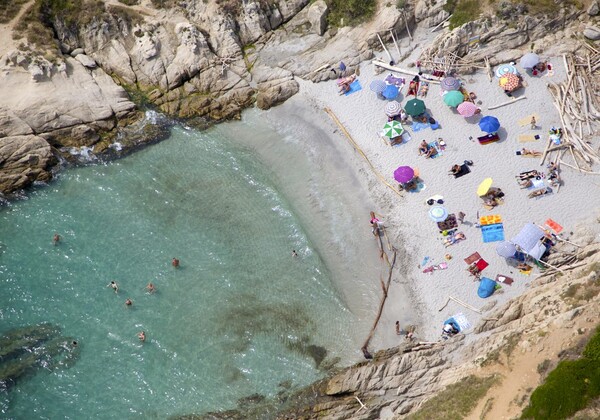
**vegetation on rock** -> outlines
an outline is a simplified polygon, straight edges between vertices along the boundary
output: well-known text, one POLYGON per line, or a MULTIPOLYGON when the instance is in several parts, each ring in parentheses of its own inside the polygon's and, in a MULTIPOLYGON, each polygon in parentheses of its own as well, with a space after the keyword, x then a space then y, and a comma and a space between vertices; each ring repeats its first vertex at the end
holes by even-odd
POLYGON ((478 19, 481 12, 481 2, 477 0, 448 0, 444 6, 444 10, 452 15, 449 21, 450 29, 453 29, 459 27, 468 22, 478 19))
POLYGON ((368 20, 374 15, 376 9, 377 3, 375 0, 325 0, 330 10, 328 17, 329 24, 336 27, 347 26, 353 26, 368 20))
POLYGON ((21 8, 23 4, 25 4, 28 0, 14 0, 8 1, 0 2, 0 24, 8 23, 17 15, 21 8))
POLYGON ((521 419, 562 419, 570 417, 600 396, 600 329, 599 327, 586 346, 580 359, 576 360, 562 360, 558 365, 548 376, 545 382, 536 389, 531 396, 529 405, 522 413, 521 419))
POLYGON ((445 419, 462 419, 476 407, 480 399, 485 396, 488 390, 500 379, 494 375, 482 378, 471 375, 454 384, 449 386, 443 391, 424 403, 419 410, 408 416, 407 419, 414 420, 445 419))

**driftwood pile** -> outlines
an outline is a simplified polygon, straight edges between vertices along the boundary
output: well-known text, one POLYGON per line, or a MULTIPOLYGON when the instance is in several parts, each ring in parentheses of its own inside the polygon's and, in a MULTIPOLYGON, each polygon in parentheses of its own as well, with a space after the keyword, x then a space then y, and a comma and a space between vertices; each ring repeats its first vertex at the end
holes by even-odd
POLYGON ((600 92, 600 52, 586 43, 582 43, 586 48, 581 49, 576 53, 563 56, 567 77, 567 81, 557 84, 548 84, 548 88, 554 99, 554 104, 558 110, 561 120, 563 133, 560 145, 554 145, 550 139, 539 163, 543 165, 546 157, 560 167, 562 165, 590 174, 600 174, 600 172, 594 172, 594 165, 600 163, 600 155, 598 149, 598 142, 593 137, 600 127, 600 100, 598 96, 600 92))
POLYGON ((421 66, 431 72, 444 72, 444 74, 451 74, 455 72, 463 74, 473 73, 478 69, 488 69, 488 64, 486 61, 476 60, 466 58, 449 51, 443 52, 442 56, 432 49, 426 49, 422 54, 419 60, 421 66))

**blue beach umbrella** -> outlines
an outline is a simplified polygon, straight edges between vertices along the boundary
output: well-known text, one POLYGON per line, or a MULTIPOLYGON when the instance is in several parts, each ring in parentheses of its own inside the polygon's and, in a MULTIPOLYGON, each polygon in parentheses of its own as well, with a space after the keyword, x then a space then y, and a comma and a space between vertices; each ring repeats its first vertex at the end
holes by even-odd
POLYGON ((500 127, 500 124, 497 118, 492 116, 484 116, 479 122, 479 126, 482 131, 489 133, 493 133, 497 132, 500 127))
POLYGON ((495 74, 497 78, 501 78, 504 74, 509 73, 511 73, 517 75, 519 74, 517 68, 510 64, 504 64, 502 65, 501 65, 496 69, 495 74))
POLYGON ((394 85, 387 85, 382 94, 386 99, 393 99, 397 97, 399 93, 399 88, 394 85))
POLYGON ((521 58, 520 62, 521 66, 525 69, 530 69, 532 68, 540 62, 539 56, 533 53, 527 53, 521 58))
POLYGON ((385 82, 381 80, 373 80, 370 84, 370 89, 374 92, 379 94, 383 92, 387 86, 385 82))

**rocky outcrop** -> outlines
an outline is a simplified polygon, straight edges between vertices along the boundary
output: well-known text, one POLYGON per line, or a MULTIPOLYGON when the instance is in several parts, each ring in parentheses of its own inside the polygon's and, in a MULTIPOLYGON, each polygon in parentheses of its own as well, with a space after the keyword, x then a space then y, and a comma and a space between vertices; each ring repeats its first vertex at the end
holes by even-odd
POLYGON ((52 166, 56 164, 57 160, 52 152, 50 145, 43 138, 33 135, 16 135, 0 138, 0 190, 6 193, 11 193, 27 187, 36 181, 48 181, 52 178, 51 171, 52 166))

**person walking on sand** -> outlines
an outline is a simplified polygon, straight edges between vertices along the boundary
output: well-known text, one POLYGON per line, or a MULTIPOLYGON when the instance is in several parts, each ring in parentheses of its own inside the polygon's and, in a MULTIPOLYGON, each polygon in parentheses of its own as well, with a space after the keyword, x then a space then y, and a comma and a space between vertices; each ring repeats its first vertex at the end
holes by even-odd
POLYGON ((172 261, 172 266, 176 268, 178 268, 180 266, 180 262, 179 259, 175 258, 173 258, 172 261))
POLYGON ((458 215, 458 221, 462 224, 464 223, 464 219, 466 215, 464 212, 459 212, 458 215))
POLYGON ((116 293, 118 293, 118 286, 116 282, 115 281, 111 281, 107 286, 107 287, 111 287, 114 291, 116 293))
POLYGON ((397 335, 401 335, 401 330, 399 321, 397 320, 395 323, 395 327, 396 333, 397 335))
POLYGON ((531 128, 532 130, 537 128, 537 122, 535 116, 532 116, 530 123, 531 124, 531 128))
POLYGON ((53 245, 57 246, 61 238, 59 234, 57 233, 55 233, 53 237, 53 245))

